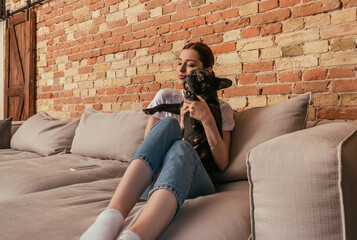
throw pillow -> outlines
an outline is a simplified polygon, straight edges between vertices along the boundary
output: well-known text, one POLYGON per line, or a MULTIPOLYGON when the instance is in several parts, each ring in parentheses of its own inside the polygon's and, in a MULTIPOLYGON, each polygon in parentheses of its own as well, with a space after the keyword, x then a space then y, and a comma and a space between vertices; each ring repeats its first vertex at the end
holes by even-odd
POLYGON ((223 172, 217 172, 214 177, 216 182, 222 183, 225 182, 234 181, 247 178, 246 155, 252 148, 268 140, 284 134, 303 129, 307 121, 308 109, 311 99, 311 93, 306 93, 284 101, 274 105, 263 107, 244 110, 235 114, 235 127, 232 133, 230 157, 230 163, 227 169, 223 172))
POLYGON ((357 176, 357 125, 352 123, 336 122, 313 127, 278 137, 257 146, 249 153, 247 160, 250 189, 252 239, 298 240, 303 239, 325 240, 350 239, 357 239, 357 230, 356 226, 357 218, 357 192, 356 188, 357 176))
POLYGON ((12 118, 6 118, 8 119, 0 120, 0 149, 5 149, 10 148, 11 130, 12 122, 12 118))
POLYGON ((95 157, 103 159, 114 159, 124 161, 129 161, 143 140, 148 117, 141 111, 132 110, 115 113, 105 113, 92 110, 86 110, 83 114, 75 134, 71 150, 72 153, 74 153, 90 157, 95 157))
POLYGON ((53 118, 45 113, 38 113, 27 120, 22 124, 12 137, 11 142, 11 148, 21 150, 35 152, 41 155, 46 156, 52 155, 63 151, 71 146, 74 134, 79 122, 79 119, 72 121, 58 120, 53 118))

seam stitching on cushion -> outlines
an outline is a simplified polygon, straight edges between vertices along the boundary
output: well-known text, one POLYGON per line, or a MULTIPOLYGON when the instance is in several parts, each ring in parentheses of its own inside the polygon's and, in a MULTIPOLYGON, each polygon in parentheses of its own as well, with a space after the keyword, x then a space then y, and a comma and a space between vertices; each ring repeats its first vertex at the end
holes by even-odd
POLYGON ((339 173, 338 171, 339 177, 339 198, 340 202, 341 214, 342 230, 343 240, 346 240, 347 238, 346 228, 345 215, 345 211, 342 187, 342 157, 341 159, 342 151, 342 147, 345 142, 353 135, 357 132, 357 130, 353 130, 346 138, 344 138, 338 146, 337 157, 338 161, 339 173))

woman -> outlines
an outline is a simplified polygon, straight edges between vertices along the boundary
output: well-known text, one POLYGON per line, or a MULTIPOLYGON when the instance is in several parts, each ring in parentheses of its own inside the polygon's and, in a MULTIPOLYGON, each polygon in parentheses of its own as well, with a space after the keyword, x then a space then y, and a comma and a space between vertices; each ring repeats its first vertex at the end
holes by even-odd
MULTIPOLYGON (((194 118, 202 122, 213 157, 214 162, 218 169, 222 171, 229 165, 229 151, 231 139, 231 132, 234 127, 233 113, 229 105, 221 101, 223 138, 219 133, 213 117, 205 101, 200 96, 198 101, 185 100, 179 116, 165 112, 157 113, 150 117, 146 127, 144 140, 133 157, 106 210, 101 213, 93 225, 82 235, 81 240, 93 239, 114 240, 122 229, 124 220, 141 196, 149 199, 137 220, 130 228, 119 236, 117 240, 145 240, 156 239, 166 227, 178 214, 185 199, 193 198, 214 193, 214 185, 210 177, 204 168, 196 152, 190 144, 182 140, 181 131, 183 127, 183 117, 187 112, 194 118)), ((178 81, 182 85, 185 78, 192 70, 199 69, 211 71, 214 63, 214 56, 210 48, 205 44, 197 42, 186 45, 180 53, 177 69, 178 81)), ((158 92, 148 107, 152 107, 162 103, 178 103, 184 100, 183 90, 171 89, 163 89, 158 92)))

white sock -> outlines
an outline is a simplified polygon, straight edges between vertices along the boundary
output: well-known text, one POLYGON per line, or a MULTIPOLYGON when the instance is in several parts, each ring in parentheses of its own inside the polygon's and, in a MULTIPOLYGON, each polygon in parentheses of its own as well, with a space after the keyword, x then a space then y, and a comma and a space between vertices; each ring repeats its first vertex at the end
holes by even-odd
POLYGON ((141 240, 141 238, 135 233, 131 231, 127 230, 125 231, 119 236, 117 240, 141 240))
POLYGON ((104 210, 101 214, 100 213, 94 223, 86 230, 80 238, 80 240, 113 240, 116 238, 123 227, 124 223, 124 219, 120 211, 113 209, 106 209, 108 210, 104 210))

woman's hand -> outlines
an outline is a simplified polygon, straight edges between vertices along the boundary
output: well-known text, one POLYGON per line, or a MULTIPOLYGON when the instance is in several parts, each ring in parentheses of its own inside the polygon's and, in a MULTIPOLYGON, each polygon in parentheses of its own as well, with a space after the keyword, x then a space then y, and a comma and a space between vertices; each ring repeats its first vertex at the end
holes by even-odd
POLYGON ((183 121, 183 115, 182 114, 187 114, 185 113, 189 112, 191 117, 202 122, 202 123, 206 123, 211 121, 214 120, 213 116, 206 102, 201 96, 197 96, 199 100, 200 101, 192 101, 185 99, 184 102, 182 109, 181 107, 181 121, 183 121))

